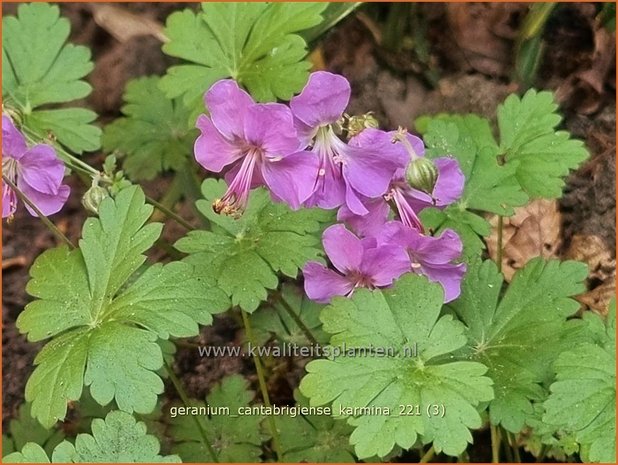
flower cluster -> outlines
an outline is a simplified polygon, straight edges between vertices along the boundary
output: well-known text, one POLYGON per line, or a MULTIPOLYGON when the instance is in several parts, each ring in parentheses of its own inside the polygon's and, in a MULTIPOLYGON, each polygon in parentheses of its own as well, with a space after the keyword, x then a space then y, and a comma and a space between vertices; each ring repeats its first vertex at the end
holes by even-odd
POLYGON ((323 236, 324 249, 336 271, 316 262, 308 262, 303 270, 307 295, 314 300, 327 303, 335 295, 349 296, 357 287, 374 288, 388 286, 406 271, 420 273, 441 284, 447 302, 458 296, 465 265, 455 263, 463 251, 461 242, 455 231, 447 230, 437 237, 426 235, 419 216, 421 210, 430 206, 441 208, 457 200, 463 192, 464 177, 455 158, 446 157, 430 160, 426 158, 423 141, 401 129, 389 132, 379 130, 372 116, 351 117, 344 113, 351 95, 350 85, 344 77, 327 72, 315 72, 310 75, 308 83, 300 94, 292 98, 288 106, 277 103, 258 104, 232 80, 222 80, 214 84, 204 96, 210 115, 200 115, 196 126, 202 131, 195 144, 195 159, 207 170, 218 173, 224 172, 229 187, 223 197, 214 201, 213 208, 219 213, 235 216, 241 215, 247 204, 250 188, 261 185, 267 186, 275 200, 287 202, 293 210, 303 206, 337 210, 340 223, 327 229, 323 236), (396 220, 391 220, 391 209, 396 213, 396 220))
MULTIPOLYGON (((62 184, 65 172, 65 165, 57 156, 53 147, 46 144, 38 144, 28 148, 24 135, 15 126, 9 116, 2 114, 2 175, 7 179, 46 216, 56 213, 62 208, 68 198, 70 191, 69 186, 62 184)), ((2 204, 2 218, 11 218, 17 209, 17 194, 7 183, 3 181, 2 204)), ((36 212, 26 203, 26 208, 32 216, 37 216, 36 212)))

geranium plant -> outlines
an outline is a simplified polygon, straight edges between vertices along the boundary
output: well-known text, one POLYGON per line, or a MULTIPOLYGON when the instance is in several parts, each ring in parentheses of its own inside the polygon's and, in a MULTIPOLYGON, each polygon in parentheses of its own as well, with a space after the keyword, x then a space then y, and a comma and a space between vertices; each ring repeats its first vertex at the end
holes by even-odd
POLYGON ((3 218, 12 219, 22 200, 30 214, 41 218, 58 236, 59 245, 43 252, 32 265, 26 291, 32 298, 17 318, 17 327, 31 342, 44 341, 25 389, 26 405, 3 439, 5 462, 177 462, 390 460, 407 451, 425 462, 436 454, 463 458, 477 431, 490 429, 495 459, 502 444, 518 453, 525 440, 540 443, 539 461, 549 454, 610 462, 615 459, 615 307, 606 319, 594 315, 576 316, 587 268, 582 263, 534 258, 506 284, 497 265, 486 258, 484 241, 491 231, 486 214, 509 216, 532 199, 560 197, 566 175, 588 157, 584 145, 559 127, 561 118, 551 92, 533 90, 509 97, 497 108, 498 140, 489 121, 475 115, 442 115, 419 118, 416 130, 383 126, 372 113, 348 115, 351 86, 344 75, 310 70, 303 32, 324 22, 330 7, 323 3, 205 3, 201 8, 173 13, 166 22, 164 52, 181 60, 163 75, 128 82, 122 117, 102 128, 102 146, 109 155, 103 166, 92 166, 80 154, 101 148, 101 134, 88 108, 44 106, 78 100, 91 90, 82 79, 92 68, 88 49, 67 43, 69 27, 56 5, 21 4, 16 15, 3 18, 3 218), (252 353, 257 381, 235 374, 210 387, 206 398, 190 399, 174 370, 174 351, 224 312, 242 321, 247 344, 294 344, 322 350, 311 354, 290 407, 310 409, 303 415, 277 414, 264 353, 252 353), (138 182, 172 170, 177 187, 200 180, 194 217, 182 217, 171 207, 147 196, 138 182), (83 203, 89 213, 79 238, 67 238, 51 221, 72 194, 65 180, 75 172, 88 181, 83 203), (159 244, 163 225, 152 219, 155 209, 187 230, 161 262, 148 261, 146 253, 159 244), (84 420, 81 433, 54 435, 71 414, 84 420), (259 414, 243 416, 237 412, 260 406, 259 414), (166 382, 178 392, 164 394, 166 382))

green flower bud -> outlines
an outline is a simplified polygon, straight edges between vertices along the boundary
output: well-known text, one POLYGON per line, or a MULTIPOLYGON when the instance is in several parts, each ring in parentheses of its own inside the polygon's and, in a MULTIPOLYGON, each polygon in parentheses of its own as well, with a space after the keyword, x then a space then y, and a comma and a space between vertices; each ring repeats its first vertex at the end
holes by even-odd
POLYGON ((405 177, 408 184, 413 188, 432 195, 436 183, 438 178, 438 171, 434 163, 430 160, 423 157, 419 157, 408 164, 405 173, 405 177))
POLYGON ((82 205, 89 211, 95 214, 98 214, 100 203, 101 205, 102 200, 109 196, 108 190, 104 188, 97 185, 93 185, 84 195, 82 198, 82 205))

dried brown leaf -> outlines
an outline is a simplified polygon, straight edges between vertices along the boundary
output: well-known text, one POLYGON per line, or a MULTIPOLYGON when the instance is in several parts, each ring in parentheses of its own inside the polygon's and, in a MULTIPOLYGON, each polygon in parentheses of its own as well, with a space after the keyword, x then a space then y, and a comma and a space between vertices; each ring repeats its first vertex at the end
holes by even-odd
POLYGON ((606 312, 611 298, 615 295, 616 289, 615 283, 616 273, 616 260, 612 257, 612 253, 604 242, 599 236, 593 235, 575 235, 572 239, 569 247, 565 254, 565 258, 580 261, 586 263, 589 269, 589 275, 587 281, 587 286, 589 291, 577 297, 578 301, 590 308, 602 313, 606 312))
MULTIPOLYGON (((510 281, 515 272, 520 269, 531 259, 538 256, 549 258, 556 257, 560 246, 560 229, 561 219, 556 201, 540 199, 536 200, 525 206, 515 210, 515 215, 509 218, 504 218, 503 236, 502 270, 506 280, 510 281)), ((498 238, 497 230, 498 218, 497 216, 490 219, 493 229, 492 234, 487 240, 488 249, 492 259, 497 260, 498 238)))

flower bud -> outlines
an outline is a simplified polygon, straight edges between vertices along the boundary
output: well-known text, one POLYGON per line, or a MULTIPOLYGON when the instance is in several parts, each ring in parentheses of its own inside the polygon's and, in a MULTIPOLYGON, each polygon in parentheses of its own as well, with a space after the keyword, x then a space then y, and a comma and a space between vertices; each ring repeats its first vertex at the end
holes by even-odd
POLYGON ((434 163, 430 160, 423 157, 419 157, 408 164, 405 173, 405 177, 408 184, 413 188, 432 195, 436 183, 438 178, 438 171, 434 163))
POLYGON ((91 186, 82 198, 82 205, 89 211, 95 214, 98 214, 100 204, 102 200, 109 196, 108 190, 104 188, 97 185, 91 186))

